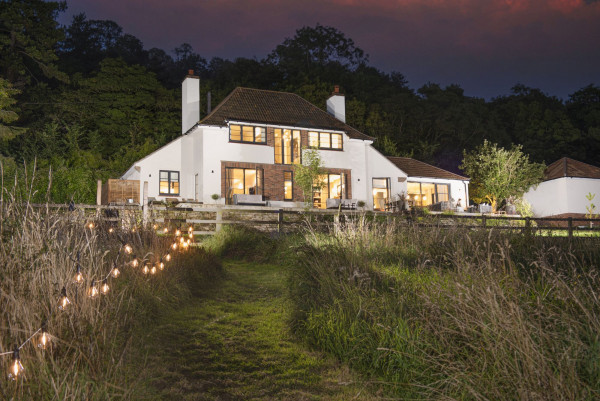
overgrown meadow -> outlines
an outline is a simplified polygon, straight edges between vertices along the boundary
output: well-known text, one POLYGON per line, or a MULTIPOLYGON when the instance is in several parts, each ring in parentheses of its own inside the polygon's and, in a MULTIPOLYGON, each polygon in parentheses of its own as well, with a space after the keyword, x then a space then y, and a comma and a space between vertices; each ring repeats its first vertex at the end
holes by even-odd
POLYGON ((190 250, 184 253, 171 251, 172 259, 168 263, 164 258, 173 240, 173 235, 158 234, 152 226, 145 227, 133 217, 113 225, 93 216, 85 216, 81 210, 56 209, 33 207, 28 201, 32 194, 15 187, 3 188, 0 210, 0 353, 9 353, 0 357, 0 400, 78 400, 135 399, 136 376, 131 374, 128 362, 145 329, 160 310, 173 307, 190 296, 191 286, 218 272, 221 266, 201 250, 190 250), (13 349, 20 346, 19 357, 23 368, 15 377, 13 349), (150 269, 145 275, 142 267, 146 264, 156 268, 154 275, 150 269), (91 298, 92 280, 100 293, 91 298), (77 264, 82 274, 81 284, 76 282, 77 264), (132 246, 132 254, 125 252, 125 244, 132 246), (118 278, 113 277, 113 267, 119 268, 118 278), (136 268, 132 262, 134 257, 141 262, 136 268), (46 332, 46 345, 42 344, 42 333, 46 332), (158 264, 161 260, 165 262, 163 271, 158 264), (64 304, 65 292, 70 303, 64 304))
POLYGON ((273 240, 255 233, 244 235, 238 230, 214 238, 214 248, 225 254, 234 249, 239 256, 245 253, 254 259, 272 258, 284 263, 289 270, 289 293, 293 307, 289 324, 298 337, 312 346, 330 353, 368 376, 367 382, 380 387, 383 394, 394 399, 520 400, 591 400, 600 398, 600 241, 597 237, 576 239, 537 237, 491 230, 421 227, 369 222, 362 216, 332 227, 328 234, 309 229, 301 236, 273 240))

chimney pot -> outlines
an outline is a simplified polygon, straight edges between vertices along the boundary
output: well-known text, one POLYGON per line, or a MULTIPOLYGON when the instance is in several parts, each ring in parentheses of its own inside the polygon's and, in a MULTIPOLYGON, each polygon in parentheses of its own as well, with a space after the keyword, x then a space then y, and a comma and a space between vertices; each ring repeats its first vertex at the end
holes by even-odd
POLYGON ((340 89, 339 85, 335 85, 334 88, 334 93, 339 93, 339 89, 340 89))
POLYGON ((193 69, 189 69, 188 71, 188 75, 194 75, 194 70, 193 69))

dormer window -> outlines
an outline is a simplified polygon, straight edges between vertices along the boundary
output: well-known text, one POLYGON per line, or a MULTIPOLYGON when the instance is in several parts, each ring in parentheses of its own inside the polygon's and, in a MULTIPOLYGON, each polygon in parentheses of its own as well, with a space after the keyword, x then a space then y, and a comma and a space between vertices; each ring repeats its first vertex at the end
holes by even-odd
POLYGON ((319 132, 309 131, 308 135, 309 139, 309 146, 313 148, 329 150, 343 150, 343 143, 342 134, 338 133, 319 132))
POLYGON ((230 142, 256 143, 261 144, 266 144, 266 127, 233 124, 230 124, 229 129, 230 127, 230 142))

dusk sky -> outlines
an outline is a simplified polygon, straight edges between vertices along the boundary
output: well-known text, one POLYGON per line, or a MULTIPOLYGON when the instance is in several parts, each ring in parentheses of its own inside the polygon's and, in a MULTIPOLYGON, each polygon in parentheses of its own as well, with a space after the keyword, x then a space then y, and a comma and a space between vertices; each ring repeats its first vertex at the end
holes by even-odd
POLYGON ((335 27, 354 40, 356 45, 370 55, 370 64, 386 72, 397 71, 405 75, 411 87, 416 89, 429 81, 445 85, 456 83, 463 87, 467 95, 487 98, 508 93, 516 83, 539 88, 545 92, 566 99, 570 93, 591 83, 600 84, 600 0, 290 0, 68 0, 68 10, 61 18, 61 23, 69 23, 72 15, 83 12, 91 19, 108 19, 116 21, 124 30, 142 40, 146 48, 157 47, 169 51, 183 42, 189 42, 196 52, 208 60, 215 56, 232 59, 239 56, 261 59, 302 26, 314 26, 318 23, 335 27))

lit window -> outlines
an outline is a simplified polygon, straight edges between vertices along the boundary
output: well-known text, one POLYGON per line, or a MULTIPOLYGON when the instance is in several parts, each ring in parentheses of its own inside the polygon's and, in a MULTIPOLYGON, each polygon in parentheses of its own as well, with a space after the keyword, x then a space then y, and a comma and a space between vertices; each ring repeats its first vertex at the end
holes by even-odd
POLYGON ((274 129, 274 135, 275 145, 274 143, 275 161, 276 164, 291 164, 295 163, 299 164, 301 162, 300 151, 300 131, 296 130, 283 129, 274 129))
POLYGON ((343 150, 343 139, 342 134, 337 133, 319 132, 309 132, 308 135, 309 142, 309 146, 312 147, 322 149, 336 149, 343 150))
POLYGON ((179 172, 175 171, 159 171, 159 193, 162 195, 179 195, 179 172))
POLYGON ((378 210, 382 211, 386 210, 386 207, 389 202, 390 196, 390 182, 389 178, 372 178, 373 194, 373 198, 374 210, 378 210))
POLYGON ((260 168, 226 168, 226 203, 231 205, 234 194, 263 195, 263 170, 260 168))
POLYGON ((233 142, 258 143, 262 144, 266 143, 266 128, 264 127, 251 126, 231 124, 230 127, 230 141, 233 142))
POLYGON ((290 171, 285 171, 284 174, 284 200, 292 200, 293 198, 293 173, 290 171))

